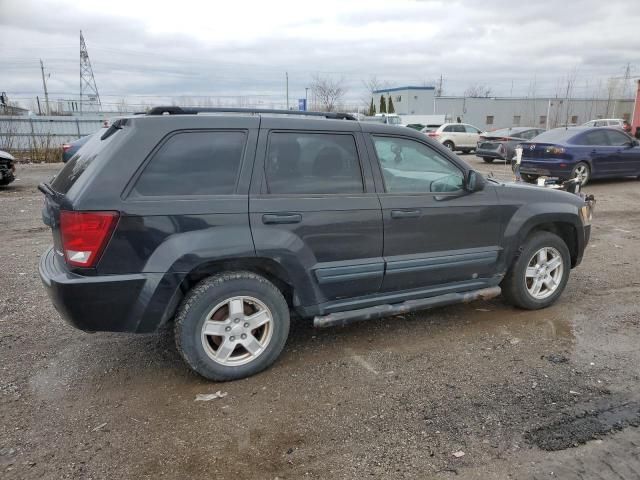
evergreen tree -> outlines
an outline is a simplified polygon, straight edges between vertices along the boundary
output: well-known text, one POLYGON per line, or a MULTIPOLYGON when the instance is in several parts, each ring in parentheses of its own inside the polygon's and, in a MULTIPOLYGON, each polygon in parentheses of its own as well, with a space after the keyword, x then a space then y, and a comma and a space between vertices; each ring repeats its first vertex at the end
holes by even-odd
POLYGON ((388 108, 387 110, 389 114, 394 113, 395 113, 395 110, 392 98, 390 95, 389 99, 388 108))
POLYGON ((380 101, 380 107, 379 109, 380 113, 387 113, 386 102, 385 97, 382 95, 381 94, 380 101))
POLYGON ((369 116, 375 116, 376 112, 376 110, 373 98, 372 96, 371 101, 368 113, 369 116))

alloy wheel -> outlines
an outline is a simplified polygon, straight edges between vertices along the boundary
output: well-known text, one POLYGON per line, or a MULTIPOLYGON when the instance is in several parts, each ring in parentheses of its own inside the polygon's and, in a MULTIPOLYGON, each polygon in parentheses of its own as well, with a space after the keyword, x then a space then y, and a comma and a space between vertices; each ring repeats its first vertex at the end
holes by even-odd
POLYGON ((273 316, 269 308, 262 302, 254 297, 246 296, 236 296, 225 300, 209 311, 203 324, 201 336, 202 344, 207 355, 216 363, 227 366, 237 366, 247 364, 263 353, 271 340, 273 333, 273 316))
POLYGON ((561 282, 564 270, 564 263, 561 254, 556 248, 550 247, 543 247, 534 254, 529 261, 525 273, 525 285, 530 295, 537 300, 542 300, 552 295, 557 289, 561 282))

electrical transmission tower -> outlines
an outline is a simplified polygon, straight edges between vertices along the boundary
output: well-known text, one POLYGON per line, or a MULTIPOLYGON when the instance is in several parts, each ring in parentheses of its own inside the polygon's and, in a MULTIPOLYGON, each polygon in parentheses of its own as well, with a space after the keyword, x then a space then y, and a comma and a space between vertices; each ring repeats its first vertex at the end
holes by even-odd
POLYGON ((85 103, 92 108, 89 109, 99 111, 101 107, 101 103, 91 64, 82 31, 80 31, 80 112, 81 114, 85 103), (82 98, 86 96, 86 101, 82 98))

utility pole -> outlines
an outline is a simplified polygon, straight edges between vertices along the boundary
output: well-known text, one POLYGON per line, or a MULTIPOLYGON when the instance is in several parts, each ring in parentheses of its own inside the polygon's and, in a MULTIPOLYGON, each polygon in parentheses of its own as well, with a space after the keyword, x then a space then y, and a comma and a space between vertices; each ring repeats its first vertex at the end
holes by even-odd
POLYGON ((307 111, 309 110, 308 103, 308 93, 309 87, 305 87, 305 107, 307 111))
POLYGON ((289 89, 288 76, 288 72, 285 72, 286 80, 286 109, 289 110, 289 89))
POLYGON ((439 80, 437 92, 437 96, 439 97, 442 96, 442 88, 443 80, 443 76, 441 73, 439 80))
POLYGON ((549 122, 550 112, 552 104, 551 99, 549 99, 548 102, 547 112, 546 119, 546 124, 545 129, 548 130, 549 128, 549 122))
POLYGON ((44 91, 46 108, 46 114, 50 116, 50 109, 48 93, 47 88, 46 80, 44 72, 44 68, 42 60, 40 59, 41 70, 42 76, 43 87, 44 91))

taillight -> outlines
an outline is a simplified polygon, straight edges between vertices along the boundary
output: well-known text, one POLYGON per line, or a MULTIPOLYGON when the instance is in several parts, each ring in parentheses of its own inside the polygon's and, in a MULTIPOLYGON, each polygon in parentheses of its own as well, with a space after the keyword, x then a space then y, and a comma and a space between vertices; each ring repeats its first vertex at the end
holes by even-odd
POLYGON ((110 238, 119 216, 118 212, 82 212, 61 210, 60 215, 60 226, 62 245, 67 263, 72 266, 81 267, 92 267, 96 265, 105 246, 110 238))
POLYGON ((559 147, 552 146, 545 148, 545 153, 550 153, 548 154, 557 155, 562 154, 566 151, 565 150, 563 147, 559 147))
POLYGON ((63 152, 67 152, 71 147, 71 145, 69 144, 63 144, 62 147, 63 152))
POLYGON ((436 132, 428 132, 427 135, 431 137, 438 137, 440 134, 436 132))

